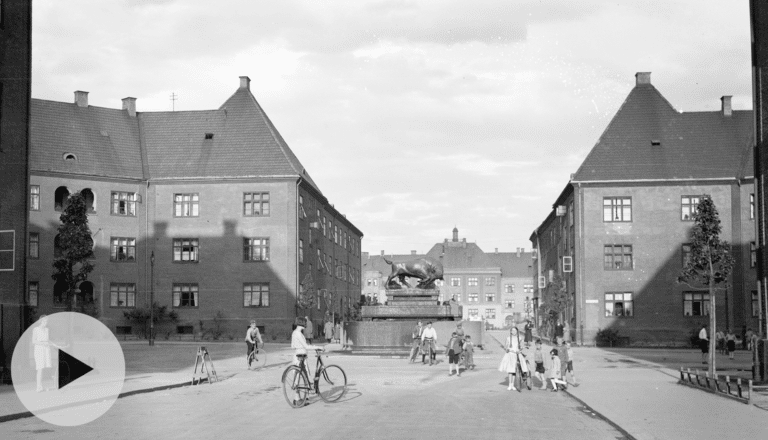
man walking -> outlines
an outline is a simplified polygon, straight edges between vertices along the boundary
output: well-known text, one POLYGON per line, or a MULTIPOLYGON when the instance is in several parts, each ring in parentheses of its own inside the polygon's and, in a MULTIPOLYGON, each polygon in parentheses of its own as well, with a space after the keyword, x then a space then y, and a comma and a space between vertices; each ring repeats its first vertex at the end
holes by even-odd
MULTIPOLYGON (((436 343, 437 339, 436 330, 432 326, 432 322, 427 322, 427 328, 423 330, 421 338, 422 343, 424 347, 427 347, 427 343, 431 348, 432 354, 430 360, 430 366, 436 358, 436 343)), ((422 359, 422 363, 425 363, 425 357, 428 350, 423 350, 422 359)))
POLYGON ((307 315, 304 319, 305 323, 305 326, 303 331, 305 339, 306 340, 308 344, 312 344, 313 332, 313 326, 312 322, 307 315))
POLYGON ((417 324, 413 330, 412 335, 412 346, 409 358, 409 363, 414 363, 420 346, 422 333, 423 329, 422 322, 419 320, 417 324))
POLYGON ((699 340, 699 344, 701 351, 702 364, 707 364, 707 358, 709 350, 709 343, 707 333, 707 326, 703 324, 698 336, 699 340))

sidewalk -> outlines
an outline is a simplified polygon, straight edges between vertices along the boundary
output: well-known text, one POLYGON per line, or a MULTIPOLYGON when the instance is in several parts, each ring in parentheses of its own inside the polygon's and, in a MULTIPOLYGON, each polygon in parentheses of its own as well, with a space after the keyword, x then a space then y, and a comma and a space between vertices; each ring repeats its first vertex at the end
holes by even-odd
MULTIPOLYGON (((204 345, 208 350, 218 377, 223 380, 245 371, 245 343, 203 341, 189 342, 157 341, 154 348, 149 347, 147 340, 141 341, 120 341, 125 356, 126 372, 125 380, 120 397, 148 391, 177 387, 190 384, 192 379, 197 348, 204 345)), ((17 397, 12 385, 0 385, 0 422, 30 414, 17 397)), ((293 358, 289 343, 267 343, 265 348, 268 354, 266 368, 283 366, 293 358)), ((329 351, 340 350, 340 344, 330 344, 329 351)))
MULTIPOLYGON (((651 439, 768 438, 768 411, 755 405, 748 405, 726 398, 678 384, 679 370, 636 357, 655 357, 666 360, 673 364, 682 359, 694 358, 690 362, 696 363, 695 352, 691 350, 631 349, 605 349, 589 347, 574 347, 574 368, 580 387, 568 386, 568 393, 581 401, 638 439, 651 439)), ((489 332, 491 336, 503 341, 506 335, 489 332)), ((546 353, 552 348, 549 344, 545 344, 546 353)))

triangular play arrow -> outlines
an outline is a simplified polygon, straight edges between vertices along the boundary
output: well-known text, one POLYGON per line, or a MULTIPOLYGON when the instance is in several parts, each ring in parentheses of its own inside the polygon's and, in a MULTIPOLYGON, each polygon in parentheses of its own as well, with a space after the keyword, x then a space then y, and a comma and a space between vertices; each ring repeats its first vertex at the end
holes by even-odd
POLYGON ((94 369, 71 355, 60 349, 58 351, 58 373, 59 381, 58 388, 60 389, 83 376, 94 369))

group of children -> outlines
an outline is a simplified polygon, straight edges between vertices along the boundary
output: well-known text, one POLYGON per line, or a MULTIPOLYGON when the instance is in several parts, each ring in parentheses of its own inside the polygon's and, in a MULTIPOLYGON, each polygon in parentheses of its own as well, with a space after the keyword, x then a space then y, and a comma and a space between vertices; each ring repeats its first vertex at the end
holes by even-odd
POLYGON ((456 331, 454 331, 448 344, 446 353, 449 361, 449 376, 453 375, 454 366, 456 371, 457 377, 461 376, 460 366, 463 364, 465 370, 474 369, 475 365, 473 360, 474 346, 471 340, 471 336, 460 334, 456 331))
MULTIPOLYGON (((573 387, 578 385, 573 367, 573 351, 570 342, 564 342, 558 337, 557 345, 550 350, 551 363, 548 372, 545 367, 544 354, 541 340, 536 340, 534 355, 535 368, 533 373, 541 383, 540 390, 548 390, 547 382, 551 383, 553 393, 568 388, 567 376, 570 372, 573 387)), ((517 372, 515 362, 519 361, 524 380, 528 374, 526 356, 515 342, 516 336, 516 331, 511 331, 505 347, 507 351, 498 370, 509 373, 509 383, 508 390, 517 390, 514 385, 514 378, 517 372)))

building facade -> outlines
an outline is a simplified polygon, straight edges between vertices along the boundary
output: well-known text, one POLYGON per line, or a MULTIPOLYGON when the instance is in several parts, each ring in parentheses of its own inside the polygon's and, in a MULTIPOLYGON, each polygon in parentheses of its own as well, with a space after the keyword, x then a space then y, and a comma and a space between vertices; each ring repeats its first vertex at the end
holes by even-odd
POLYGON ((533 291, 531 281, 533 274, 531 253, 518 248, 516 252, 484 252, 478 245, 459 238, 458 229, 454 228, 452 238, 436 244, 424 255, 412 250, 411 254, 393 255, 385 255, 383 250, 378 256, 371 256, 365 253, 362 263, 364 273, 362 294, 369 298, 375 294, 380 302, 386 299, 385 282, 391 271, 391 267, 384 260, 400 262, 426 256, 442 262, 444 269, 444 280, 436 282, 440 293, 439 300, 443 302, 454 300, 461 305, 462 319, 482 321, 495 328, 503 328, 522 323, 528 317, 532 317, 533 291))
POLYGON ((57 251, 57 225, 70 193, 79 192, 85 196, 89 212, 88 219, 94 242, 94 270, 80 286, 74 304, 95 303, 99 318, 119 335, 141 332, 124 314, 153 300, 178 314, 178 322, 159 326, 156 338, 213 331, 223 337, 238 337, 253 318, 269 339, 288 338, 295 315, 305 315, 320 321, 329 313, 338 316, 359 293, 361 232, 330 204, 251 94, 249 77, 241 77, 239 89, 218 110, 179 112, 136 112, 136 98, 124 98, 122 110, 89 106, 87 92, 76 91, 74 104, 32 99, 30 135, 30 196, 28 243, 28 301, 44 314, 64 308, 63 287, 51 279, 53 257, 57 251), (300 309, 296 300, 300 292, 313 299, 311 309, 300 309))
POLYGON ((2 190, 0 194, 0 381, 10 380, 10 361, 16 342, 27 324, 24 303, 26 258, 25 253, 25 241, 27 225, 28 137, 29 108, 31 83, 31 1, 26 0, 0 2, 0 173, 2 177, 2 190))
POLYGON ((632 345, 689 345, 692 333, 708 322, 711 301, 715 301, 718 325, 740 333, 742 326, 757 328, 759 312, 756 287, 755 216, 752 149, 752 111, 733 111, 729 95, 721 98, 721 111, 678 113, 650 82, 650 72, 636 74, 636 85, 587 157, 553 205, 552 211, 530 237, 539 257, 536 266, 537 296, 540 304, 546 304, 554 282, 571 299, 570 306, 559 319, 568 322, 577 341, 591 345, 600 329, 614 329, 632 345), (711 197, 718 209, 722 227, 721 239, 730 242, 736 264, 725 288, 710 298, 707 289, 678 283, 677 279, 684 264, 697 203, 704 196, 711 197))

